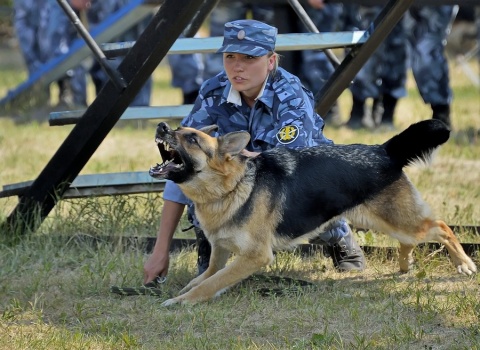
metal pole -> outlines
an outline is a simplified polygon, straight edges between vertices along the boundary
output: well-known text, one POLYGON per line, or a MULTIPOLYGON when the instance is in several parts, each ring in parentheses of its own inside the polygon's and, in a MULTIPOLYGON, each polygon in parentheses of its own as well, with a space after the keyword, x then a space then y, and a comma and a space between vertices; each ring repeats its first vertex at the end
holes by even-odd
POLYGON ((114 68, 113 68, 103 52, 96 43, 91 36, 88 31, 84 26, 78 16, 70 6, 66 0, 57 0, 57 1, 71 21, 77 30, 79 34, 84 40, 91 50, 93 54, 101 66, 119 91, 121 91, 127 87, 126 83, 124 79, 120 73, 114 68))
POLYGON ((176 39, 190 22, 202 3, 202 0, 166 0, 118 67, 118 71, 123 75, 128 83, 126 88, 120 92, 115 86, 112 81, 108 81, 99 93, 93 102, 33 183, 20 199, 18 204, 4 223, 0 225, 0 232, 16 232, 23 234, 36 230, 68 188, 68 184, 72 182, 125 111, 144 84, 170 49, 176 39))
POLYGON ((203 23, 205 19, 219 2, 221 0, 205 0, 199 10, 195 15, 192 21, 184 31, 183 36, 189 38, 194 37, 203 23))
MULTIPOLYGON (((298 0, 287 0, 291 6, 311 33, 320 33, 318 29, 309 16, 298 0)), ((331 49, 325 49, 323 50, 327 57, 330 61, 334 68, 337 68, 341 63, 332 51, 331 49)))
POLYGON ((365 33, 363 35, 368 37, 364 43, 353 48, 343 60, 341 64, 330 77, 326 83, 316 95, 314 100, 319 101, 316 110, 321 115, 325 115, 341 94, 350 84, 353 79, 371 55, 388 35, 394 27, 399 21, 414 1, 415 0, 390 0, 365 33))

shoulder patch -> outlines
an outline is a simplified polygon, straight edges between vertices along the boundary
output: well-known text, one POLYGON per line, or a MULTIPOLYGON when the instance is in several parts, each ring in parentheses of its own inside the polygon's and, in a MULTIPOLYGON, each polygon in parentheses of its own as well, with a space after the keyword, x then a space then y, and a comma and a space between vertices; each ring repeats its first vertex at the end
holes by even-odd
POLYGON ((295 125, 288 125, 281 128, 276 135, 277 140, 282 144, 289 144, 293 142, 298 138, 299 134, 299 128, 295 125))

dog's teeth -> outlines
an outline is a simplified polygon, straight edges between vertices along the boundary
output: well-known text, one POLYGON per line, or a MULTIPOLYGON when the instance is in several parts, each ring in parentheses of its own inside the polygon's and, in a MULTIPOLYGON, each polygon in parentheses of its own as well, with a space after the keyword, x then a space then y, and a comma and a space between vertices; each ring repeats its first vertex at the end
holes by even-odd
POLYGON ((165 143, 165 150, 168 151, 170 150, 170 145, 167 143, 165 143))

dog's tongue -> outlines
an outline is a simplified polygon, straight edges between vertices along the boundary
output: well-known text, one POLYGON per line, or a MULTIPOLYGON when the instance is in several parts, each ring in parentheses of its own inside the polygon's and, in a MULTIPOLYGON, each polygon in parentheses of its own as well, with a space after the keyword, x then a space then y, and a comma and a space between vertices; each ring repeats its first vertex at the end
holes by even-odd
POLYGON ((161 164, 157 164, 151 167, 149 171, 149 175, 155 178, 158 178, 163 179, 167 175, 170 170, 172 170, 178 166, 175 163, 170 161, 171 162, 166 162, 161 164))

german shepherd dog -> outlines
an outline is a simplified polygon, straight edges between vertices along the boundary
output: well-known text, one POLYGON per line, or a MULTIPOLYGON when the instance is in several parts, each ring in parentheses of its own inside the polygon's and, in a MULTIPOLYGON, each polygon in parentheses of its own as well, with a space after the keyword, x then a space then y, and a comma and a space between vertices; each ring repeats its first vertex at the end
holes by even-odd
POLYGON ((356 227, 369 228, 385 233, 400 241, 399 259, 400 271, 406 273, 413 262, 412 251, 418 243, 435 241, 445 245, 458 272, 469 275, 477 271, 475 264, 465 253, 457 238, 446 224, 433 216, 429 208, 402 169, 406 166, 417 161, 428 163, 434 150, 448 140, 450 131, 443 122, 431 119, 414 124, 382 145, 323 145, 299 149, 279 147, 264 152, 253 158, 241 154, 251 138, 247 132, 233 132, 217 138, 208 135, 219 128, 214 125, 198 130, 186 126, 173 130, 165 123, 158 124, 156 138, 164 163, 152 166, 149 173, 155 178, 171 180, 179 185, 184 194, 194 202, 196 215, 212 248, 209 266, 205 272, 191 281, 177 296, 164 302, 165 306, 177 303, 194 303, 210 299, 264 267, 273 262, 275 250, 291 248, 322 233, 332 221, 345 217, 356 227), (236 258, 226 266, 231 252, 236 258))

